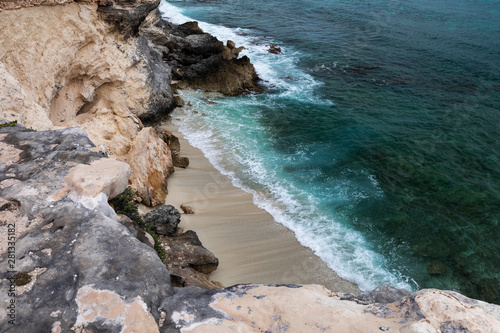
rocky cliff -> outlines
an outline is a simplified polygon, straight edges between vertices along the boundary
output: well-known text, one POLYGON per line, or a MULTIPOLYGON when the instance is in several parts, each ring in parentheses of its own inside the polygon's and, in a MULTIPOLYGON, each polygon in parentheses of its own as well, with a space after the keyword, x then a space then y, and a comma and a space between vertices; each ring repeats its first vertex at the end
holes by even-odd
POLYGON ((161 236, 162 242, 170 242, 163 263, 153 248, 155 242, 131 220, 115 213, 108 201, 130 186, 140 202, 152 206, 163 203, 167 192, 167 177, 173 170, 172 151, 150 126, 170 112, 177 102, 171 84, 184 88, 200 88, 232 95, 257 88, 257 76, 248 59, 239 57, 239 49, 230 43, 226 45, 201 31, 195 22, 177 26, 162 20, 157 9, 158 1, 114 1, 28 0, 0 2, 0 120, 0 156, 0 332, 369 332, 385 331, 406 332, 500 332, 500 307, 471 299, 450 291, 424 290, 412 294, 385 286, 361 295, 345 295, 333 293, 319 286, 297 286, 239 285, 225 289, 199 276, 216 268, 217 259, 202 246, 194 233, 177 234, 176 223, 161 236), (175 261, 178 253, 199 252, 201 256, 175 261), (196 287, 177 288, 185 285, 200 285, 218 289, 208 290, 196 287))

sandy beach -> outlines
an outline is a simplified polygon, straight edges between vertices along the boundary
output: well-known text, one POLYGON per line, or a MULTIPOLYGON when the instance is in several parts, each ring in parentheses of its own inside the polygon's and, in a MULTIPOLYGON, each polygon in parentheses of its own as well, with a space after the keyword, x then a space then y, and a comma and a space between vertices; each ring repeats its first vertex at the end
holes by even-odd
POLYGON ((190 163, 187 169, 176 168, 175 173, 169 177, 168 184, 169 193, 165 202, 174 206, 180 210, 180 205, 184 203, 193 207, 196 213, 192 215, 182 214, 180 228, 196 231, 203 245, 214 253, 219 259, 219 268, 209 277, 227 286, 242 283, 287 284, 320 284, 331 290, 341 292, 359 292, 356 285, 341 278, 309 249, 302 246, 296 239, 293 233, 285 227, 275 222, 271 215, 253 204, 251 195, 232 185, 231 180, 216 170, 200 150, 190 145, 179 131, 177 126, 166 121, 161 127, 170 131, 179 138, 181 145, 181 156, 189 157, 190 163))

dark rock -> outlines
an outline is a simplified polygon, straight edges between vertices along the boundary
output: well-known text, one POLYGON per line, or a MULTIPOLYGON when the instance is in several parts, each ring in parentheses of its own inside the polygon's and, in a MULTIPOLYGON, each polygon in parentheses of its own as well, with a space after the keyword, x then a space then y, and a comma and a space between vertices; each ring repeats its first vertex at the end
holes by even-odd
POLYGON ((174 99, 176 106, 183 106, 185 105, 185 101, 179 96, 174 96, 174 99))
POLYGON ((173 159, 173 163, 175 167, 186 168, 188 167, 190 162, 188 158, 186 157, 178 157, 178 156, 173 159))
POLYGON ((166 251, 166 259, 163 261, 167 267, 176 267, 185 268, 189 267, 201 273, 208 274, 217 269, 218 265, 218 260, 213 253, 206 249, 202 244, 194 231, 190 230, 177 237, 163 237, 160 239, 166 251))
POLYGON ((204 33, 202 29, 200 28, 199 27, 198 22, 194 21, 190 21, 185 23, 184 23, 179 26, 181 28, 187 29, 189 30, 185 32, 188 34, 202 34, 204 33))
POLYGON ((174 76, 182 81, 176 85, 182 89, 202 89, 206 91, 220 92, 226 95, 237 95, 249 90, 257 90, 258 77, 253 66, 247 57, 238 58, 238 54, 244 48, 234 48, 228 47, 211 35, 202 33, 196 22, 191 22, 178 26, 162 20, 160 11, 156 10, 149 15, 140 27, 140 34, 155 44, 167 47, 169 51, 167 59, 168 64, 176 70, 174 76))
POLYGON ((157 128, 157 132, 158 136, 163 139, 171 151, 174 166, 177 167, 185 168, 189 166, 189 159, 186 157, 180 157, 180 143, 178 138, 170 132, 161 128, 157 128))
POLYGON ((464 333, 471 332, 463 326, 460 322, 450 321, 449 322, 443 323, 440 328, 442 333, 464 333))
POLYGON ((177 232, 177 227, 180 222, 180 213, 173 206, 169 205, 164 205, 156 207, 153 211, 145 215, 144 221, 152 226, 152 228, 156 233, 160 235, 171 236, 175 236, 177 232))
POLYGON ((271 44, 269 47, 268 52, 272 54, 281 54, 282 52, 281 48, 277 45, 275 44, 271 44))
POLYGON ((195 64, 190 66, 183 75, 183 79, 187 82, 188 86, 193 89, 200 89, 211 92, 220 92, 228 96, 237 95, 249 90, 255 89, 258 81, 258 77, 253 66, 250 62, 249 58, 245 56, 239 59, 226 60, 222 54, 216 54, 195 64))
POLYGON ((214 54, 221 53, 224 49, 223 43, 216 38, 210 35, 206 34, 197 34, 195 35, 190 35, 185 38, 187 51, 192 53, 201 55, 205 57, 209 57, 214 54))
POLYGON ((102 18, 113 26, 123 35, 125 39, 136 36, 138 35, 139 27, 151 11, 158 7, 160 0, 149 3, 143 3, 131 1, 121 2, 123 1, 109 1, 99 3, 98 11, 102 18))
POLYGON ((234 49, 236 46, 234 42, 230 40, 228 40, 226 44, 226 46, 230 49, 234 49))
POLYGON ((144 60, 144 65, 147 69, 148 75, 147 82, 147 86, 150 93, 149 99, 145 102, 146 110, 143 114, 138 114, 139 118, 144 122, 152 122, 165 116, 175 108, 175 103, 172 91, 170 85, 172 78, 171 68, 162 61, 162 53, 154 47, 152 47, 144 37, 138 37, 138 43, 141 58, 144 60))
POLYGON ((446 266, 445 264, 441 262, 433 261, 432 263, 428 265, 427 270, 430 275, 436 275, 434 276, 444 275, 446 271, 446 266))

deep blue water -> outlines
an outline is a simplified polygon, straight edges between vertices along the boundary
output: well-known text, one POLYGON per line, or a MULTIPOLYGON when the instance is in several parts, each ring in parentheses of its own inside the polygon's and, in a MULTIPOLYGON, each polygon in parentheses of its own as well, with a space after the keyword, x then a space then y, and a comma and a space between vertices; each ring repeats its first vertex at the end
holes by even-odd
POLYGON ((217 168, 231 177, 234 183, 253 194, 256 204, 270 212, 276 220, 293 230, 301 243, 311 248, 336 272, 367 290, 385 282, 411 289, 432 287, 456 290, 473 297, 500 304, 500 1, 461 0, 403 1, 292 0, 288 1, 181 1, 164 2, 162 9, 166 17, 180 23, 187 20, 199 20, 202 28, 224 40, 230 39, 247 48, 243 53, 250 57, 267 89, 264 94, 227 98, 208 96, 218 104, 208 104, 201 93, 185 93, 184 97, 207 116, 199 116, 186 109, 176 116, 184 119, 181 129, 192 143, 200 148, 217 168), (276 55, 266 52, 272 42, 284 52, 276 55))

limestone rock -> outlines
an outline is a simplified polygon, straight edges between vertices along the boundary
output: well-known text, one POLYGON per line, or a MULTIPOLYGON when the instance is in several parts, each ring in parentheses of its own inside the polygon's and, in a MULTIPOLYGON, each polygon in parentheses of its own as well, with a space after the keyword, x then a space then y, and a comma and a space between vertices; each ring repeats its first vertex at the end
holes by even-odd
POLYGON ((141 130, 135 139, 132 143, 129 155, 127 161, 131 167, 132 173, 130 180, 132 189, 138 196, 144 205, 151 206, 155 206, 165 202, 165 198, 168 192, 167 187, 167 178, 169 174, 173 172, 173 165, 171 153, 165 142, 158 138, 153 128, 148 127, 141 130))
POLYGON ((194 231, 190 230, 181 235, 174 237, 162 237, 161 240, 162 244, 166 251, 166 258, 164 262, 167 267, 176 267, 185 268, 189 267, 201 273, 208 274, 217 269, 218 265, 218 260, 213 253, 206 249, 201 243, 197 235, 194 231))
POLYGON ((181 204, 181 206, 180 207, 185 214, 194 214, 195 212, 195 210, 190 206, 185 204, 181 204))
POLYGON ((94 198, 101 193, 105 194, 108 200, 113 198, 124 191, 127 186, 130 173, 130 165, 113 159, 101 159, 92 162, 88 165, 80 164, 69 170, 69 173, 63 180, 67 185, 51 197, 55 200, 61 199, 63 195, 70 196, 89 197, 94 198))
POLYGON ((162 205, 157 207, 153 210, 147 214, 143 218, 146 223, 150 224, 155 232, 160 235, 169 236, 174 237, 177 233, 177 227, 180 222, 180 215, 178 211, 173 206, 169 205, 162 205))
POLYGON ((186 157, 180 157, 180 148, 181 150, 179 139, 174 135, 170 132, 166 130, 161 128, 156 128, 157 132, 160 138, 162 138, 167 144, 171 151, 174 166, 177 167, 185 168, 189 166, 189 159, 186 157))
MULTIPOLYGON (((32 131, 18 125, 14 127, 0 128, 0 142, 23 151, 15 163, 0 163, 0 184, 15 179, 0 189, 0 198, 9 198, 1 214, 10 213, 9 219, 21 233, 17 234, 15 271, 27 273, 32 276, 31 282, 17 290, 15 326, 7 323, 8 296, 0 298, 0 332, 49 332, 56 328, 62 331, 95 331, 104 329, 115 332, 127 325, 137 331, 146 332, 158 332, 159 309, 163 301, 173 295, 169 273, 152 248, 142 243, 121 224, 106 200, 100 200, 91 210, 85 203, 85 196, 77 196, 73 201, 64 196, 60 199, 51 197, 64 185, 63 179, 73 170, 98 164, 100 160, 109 160, 98 152, 90 151, 95 147, 81 128, 71 128, 52 131, 32 131)), ((7 296, 12 274, 3 268, 0 272, 0 293, 7 296)), ((122 177, 106 178, 109 184, 99 189, 112 193, 122 186, 122 177)), ((129 173, 126 168, 119 168, 115 170, 125 176, 129 173)), ((0 261, 7 263, 7 253, 0 253, 0 261)), ((7 234, 7 225, 1 223, 1 234, 7 234)), ((84 187, 82 191, 89 194, 97 190, 84 187)), ((107 195, 102 192, 96 196, 105 199, 107 195)), ((99 170, 95 169, 93 177, 97 179, 99 170)))
POLYGON ((318 285, 283 285, 279 286, 265 285, 238 285, 229 288, 203 291, 188 288, 180 289, 170 301, 171 308, 170 325, 178 327, 184 332, 270 332, 275 331, 302 332, 333 332, 337 333, 364 332, 380 332, 382 328, 389 332, 421 333, 426 332, 496 332, 500 324, 500 306, 470 299, 450 291, 441 291, 433 289, 424 290, 410 294, 399 301, 387 304, 361 304, 356 301, 343 300, 335 294, 318 285))

